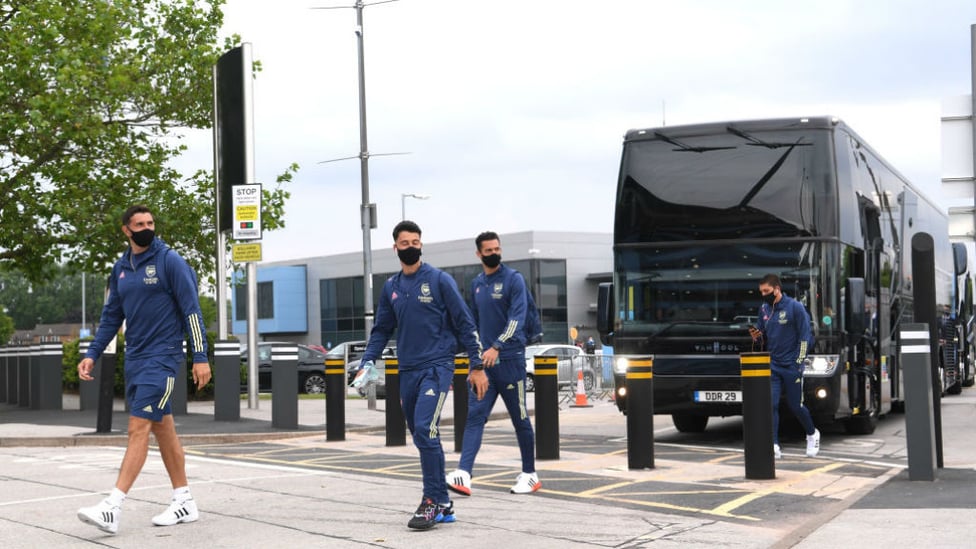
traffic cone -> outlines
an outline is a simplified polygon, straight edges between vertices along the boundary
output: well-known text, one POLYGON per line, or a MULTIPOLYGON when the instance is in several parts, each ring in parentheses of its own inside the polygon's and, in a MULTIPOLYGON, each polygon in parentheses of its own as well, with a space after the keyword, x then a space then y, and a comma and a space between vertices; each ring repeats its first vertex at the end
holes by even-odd
POLYGON ((584 377, 582 367, 578 371, 578 375, 575 404, 574 404, 569 407, 578 408, 584 408, 593 407, 588 402, 584 384, 584 377))

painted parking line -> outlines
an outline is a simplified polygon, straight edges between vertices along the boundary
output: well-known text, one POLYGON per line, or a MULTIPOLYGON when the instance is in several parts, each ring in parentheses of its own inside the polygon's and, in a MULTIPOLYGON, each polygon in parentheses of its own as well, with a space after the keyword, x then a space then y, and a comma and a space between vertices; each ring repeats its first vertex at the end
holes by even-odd
MULTIPOLYGON (((672 443, 657 445, 657 469, 642 471, 628 471, 625 465, 626 441, 595 436, 561 438, 561 453, 569 459, 539 461, 536 465, 544 484, 537 496, 596 502, 609 506, 660 511, 690 516, 704 516, 747 523, 791 521, 777 510, 786 505, 814 515, 826 502, 844 500, 864 486, 880 482, 891 469, 892 464, 843 459, 787 457, 777 463, 779 478, 772 481, 749 481, 744 478, 744 455, 741 449, 692 446, 672 443)), ((188 455, 332 472, 418 480, 423 478, 414 448, 373 446, 363 450, 364 442, 328 443, 319 440, 295 439, 242 445, 222 444, 187 447, 188 455)), ((507 492, 520 469, 513 435, 485 436, 472 488, 507 492), (504 454, 504 459, 490 459, 504 454)))

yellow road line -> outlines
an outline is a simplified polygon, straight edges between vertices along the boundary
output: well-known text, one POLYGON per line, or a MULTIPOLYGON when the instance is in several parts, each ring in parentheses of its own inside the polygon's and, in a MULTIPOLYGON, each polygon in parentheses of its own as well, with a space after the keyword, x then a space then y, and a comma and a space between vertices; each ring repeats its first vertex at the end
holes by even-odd
POLYGON ((840 463, 832 463, 822 467, 801 473, 800 479, 793 479, 789 481, 775 483, 767 488, 753 492, 714 508, 712 511, 719 514, 731 513, 731 511, 744 505, 750 502, 774 493, 786 492, 786 488, 817 474, 826 473, 844 466, 846 464, 840 463))

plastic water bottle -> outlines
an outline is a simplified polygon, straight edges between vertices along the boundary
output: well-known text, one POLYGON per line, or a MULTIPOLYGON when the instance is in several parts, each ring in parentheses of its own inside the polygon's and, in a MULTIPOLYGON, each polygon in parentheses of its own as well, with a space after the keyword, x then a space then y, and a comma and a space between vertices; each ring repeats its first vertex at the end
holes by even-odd
POLYGON ((359 389, 361 387, 374 382, 378 379, 378 372, 373 361, 367 361, 361 365, 360 369, 352 383, 353 388, 359 389))

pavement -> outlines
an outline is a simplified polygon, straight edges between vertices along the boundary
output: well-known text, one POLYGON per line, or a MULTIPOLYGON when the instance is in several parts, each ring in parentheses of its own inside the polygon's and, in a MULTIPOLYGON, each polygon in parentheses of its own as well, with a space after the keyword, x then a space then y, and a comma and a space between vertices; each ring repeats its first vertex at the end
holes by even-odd
MULTIPOLYGON (((240 421, 214 421, 212 402, 189 402, 187 414, 176 415, 177 428, 185 447, 190 485, 201 512, 200 521, 169 527, 153 527, 149 519, 164 508, 170 497, 169 479, 154 447, 125 503, 119 534, 109 535, 76 520, 76 509, 97 503, 112 486, 125 448, 127 415, 118 401, 110 433, 95 433, 96 413, 78 410, 77 396, 63 395, 64 410, 41 411, 0 403, 0 535, 4 548, 61 547, 303 547, 307 546, 408 548, 463 544, 468 549, 503 547, 646 547, 815 548, 853 545, 942 548, 975 547, 972 534, 976 519, 976 388, 966 388, 963 394, 942 399, 943 450, 944 462, 933 481, 909 480, 905 447, 891 451, 886 459, 854 458, 849 454, 827 451, 813 459, 803 457, 800 444, 784 445, 785 458, 777 462, 775 479, 746 480, 741 442, 723 447, 654 443, 655 468, 629 470, 625 419, 608 400, 592 400, 589 408, 562 407, 559 414, 560 459, 536 461, 543 488, 532 495, 511 495, 508 490, 521 466, 513 432, 500 401, 494 410, 476 464, 472 497, 454 496, 457 521, 423 532, 408 530, 405 523, 419 502, 421 485, 417 454, 407 434, 406 445, 390 445, 385 432, 385 400, 370 404, 351 395, 345 403, 346 427, 344 440, 327 440, 324 399, 299 400, 298 429, 279 429, 271 426, 272 402, 262 399, 254 410, 242 399, 240 421)), ((448 472, 458 460, 453 437, 453 399, 449 397, 441 418, 448 472)), ((654 421, 656 438, 673 432, 669 419, 659 415, 654 421)), ((870 435, 855 439, 866 447, 880 442, 870 435)), ((903 414, 882 420, 903 427, 903 414)))

